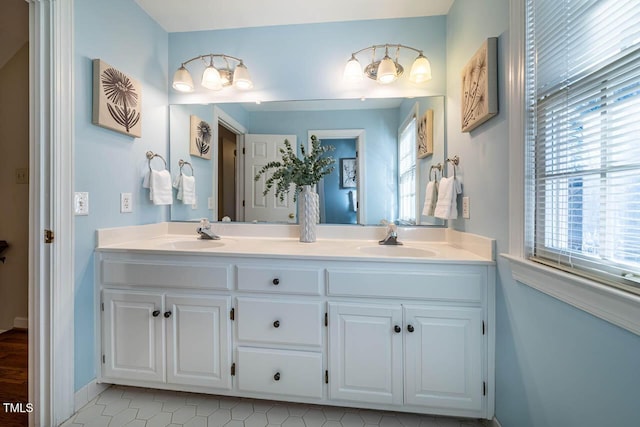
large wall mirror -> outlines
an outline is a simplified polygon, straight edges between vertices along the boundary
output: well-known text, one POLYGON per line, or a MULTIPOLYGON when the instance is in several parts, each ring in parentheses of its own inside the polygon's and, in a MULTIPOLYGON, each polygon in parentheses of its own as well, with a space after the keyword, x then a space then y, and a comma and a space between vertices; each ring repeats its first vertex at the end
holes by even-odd
POLYGON ((254 181, 255 171, 270 159, 276 159, 286 138, 299 149, 301 144, 308 148, 311 134, 315 134, 323 145, 331 145, 336 149, 329 153, 335 160, 335 170, 316 186, 320 197, 320 223, 375 225, 384 219, 395 221, 402 225, 419 225, 442 226, 445 221, 422 215, 425 188, 429 179, 440 179, 440 171, 431 167, 445 162, 445 112, 443 95, 418 98, 396 98, 353 100, 315 100, 254 103, 186 104, 170 106, 170 169, 173 176, 194 174, 196 182, 196 204, 187 205, 178 200, 171 206, 171 219, 175 221, 195 221, 205 217, 215 221, 225 219, 242 222, 296 223, 297 210, 292 199, 280 201, 270 194, 262 196, 264 180, 254 181), (425 142, 427 137, 430 144, 429 153, 419 155, 418 142, 425 142), (403 138, 411 142, 400 148, 403 138), (415 156, 415 161, 406 161, 407 156, 415 156))

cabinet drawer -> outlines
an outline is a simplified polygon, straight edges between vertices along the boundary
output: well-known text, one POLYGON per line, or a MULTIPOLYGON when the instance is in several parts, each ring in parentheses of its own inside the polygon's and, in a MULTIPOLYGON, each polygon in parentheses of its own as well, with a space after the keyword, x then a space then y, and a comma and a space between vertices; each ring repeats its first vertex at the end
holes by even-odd
POLYGON ((322 362, 322 353, 318 352, 290 351, 258 348, 238 347, 237 369, 238 387, 240 391, 274 394, 301 397, 322 398, 322 381, 323 377, 322 362))
POLYGON ((125 285, 154 286, 178 288, 221 289, 229 289, 231 265, 182 264, 177 265, 154 263, 105 260, 102 264, 101 279, 102 283, 108 285, 125 285))
POLYGON ((238 311, 237 323, 238 339, 242 341, 283 344, 320 346, 322 342, 321 330, 322 326, 321 302, 277 301, 268 299, 250 298, 237 298, 238 311))
POLYGON ((245 291, 252 291, 272 293, 283 293, 313 295, 320 295, 320 291, 322 270, 316 269, 269 268, 241 265, 238 266, 237 282, 238 290, 245 291))
POLYGON ((449 270, 445 270, 429 272, 400 272, 385 270, 373 271, 328 269, 328 294, 335 296, 353 296, 403 298, 412 298, 474 302, 481 302, 485 293, 486 279, 486 272, 482 270, 475 270, 461 271, 457 268, 449 270))

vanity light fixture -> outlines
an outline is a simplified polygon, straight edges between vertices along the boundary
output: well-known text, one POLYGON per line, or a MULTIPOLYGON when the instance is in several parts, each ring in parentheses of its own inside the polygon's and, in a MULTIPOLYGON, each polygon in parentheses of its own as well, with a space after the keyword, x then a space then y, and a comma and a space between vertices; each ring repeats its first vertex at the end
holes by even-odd
POLYGON ((237 88, 243 90, 251 89, 253 85, 247 68, 244 64, 242 59, 233 56, 222 54, 207 54, 192 58, 182 63, 180 68, 174 74, 172 87, 177 90, 183 92, 192 92, 194 88, 193 80, 185 65, 195 61, 201 60, 205 66, 201 81, 201 85, 207 89, 216 90, 220 90, 225 87, 232 85, 237 88), (225 65, 219 66, 214 65, 214 59, 219 59, 223 61, 225 65), (231 66, 230 61, 238 62, 234 67, 231 66))
POLYGON ((417 52, 418 56, 414 61, 410 71, 409 78, 410 81, 417 84, 425 82, 431 79, 431 67, 428 59, 424 56, 422 51, 402 44, 385 44, 381 45, 374 45, 352 53, 351 57, 347 63, 344 72, 344 78, 346 82, 354 83, 362 80, 365 75, 369 78, 377 81, 382 84, 388 84, 393 82, 404 73, 404 68, 399 64, 398 60, 401 48, 408 49, 417 52), (364 73, 360 63, 355 55, 371 50, 371 61, 364 69, 364 73), (384 47, 384 56, 380 59, 376 59, 376 50, 381 51, 384 47), (395 49, 395 58, 389 57, 389 49, 395 49))

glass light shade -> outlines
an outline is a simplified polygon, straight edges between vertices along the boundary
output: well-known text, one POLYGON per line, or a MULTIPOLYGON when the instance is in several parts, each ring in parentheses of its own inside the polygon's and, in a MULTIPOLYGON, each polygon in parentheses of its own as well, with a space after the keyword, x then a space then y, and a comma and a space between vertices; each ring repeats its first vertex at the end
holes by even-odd
POLYGON ((413 64, 410 73, 409 80, 414 83, 422 83, 431 80, 432 76, 430 63, 426 57, 421 54, 416 58, 413 64))
POLYGON ((214 90, 218 90, 222 89, 222 83, 219 71, 212 65, 206 67, 203 73, 201 85, 208 89, 214 90))
POLYGON ((361 65, 357 59, 352 55, 351 59, 347 63, 344 70, 343 77, 344 81, 350 83, 356 83, 363 80, 363 73, 361 65))
POLYGON ((387 55, 380 61, 377 71, 377 81, 382 84, 388 84, 394 82, 397 78, 396 67, 394 61, 387 55))
POLYGON ((237 88, 243 90, 251 89, 253 86, 253 84, 248 71, 247 67, 241 62, 236 66, 233 76, 233 85, 237 88))
POLYGON ((183 92, 189 92, 193 91, 194 87, 193 81, 191 76, 188 70, 182 65, 175 73, 173 79, 172 87, 176 90, 183 92))

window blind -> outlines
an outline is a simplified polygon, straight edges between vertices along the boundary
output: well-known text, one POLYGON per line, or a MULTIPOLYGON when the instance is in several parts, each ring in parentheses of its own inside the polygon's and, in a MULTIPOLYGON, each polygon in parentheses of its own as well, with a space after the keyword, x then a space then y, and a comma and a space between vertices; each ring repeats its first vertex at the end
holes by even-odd
POLYGON ((527 147, 527 239, 531 256, 535 260, 604 282, 640 295, 640 1, 634 0, 527 0, 527 74, 526 87, 528 104, 527 147))

